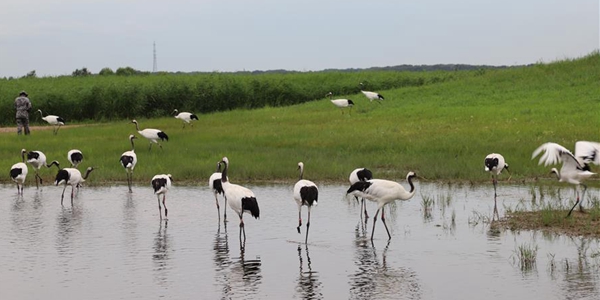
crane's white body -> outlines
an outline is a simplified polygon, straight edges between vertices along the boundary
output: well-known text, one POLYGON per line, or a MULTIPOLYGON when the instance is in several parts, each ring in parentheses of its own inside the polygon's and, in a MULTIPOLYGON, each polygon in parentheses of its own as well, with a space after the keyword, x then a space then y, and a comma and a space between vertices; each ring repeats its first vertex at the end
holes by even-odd
POLYGON ((597 158, 600 151, 599 143, 581 141, 576 143, 576 152, 579 156, 574 155, 566 148, 556 143, 547 143, 543 144, 534 151, 532 155, 532 159, 543 152, 538 164, 544 164, 545 166, 563 163, 559 172, 556 168, 552 168, 552 173, 555 173, 560 182, 566 182, 575 185, 576 203, 567 215, 569 216, 578 203, 581 211, 582 209, 579 194, 580 185, 584 187, 582 194, 583 199, 587 188, 582 182, 597 173, 590 172, 587 163, 598 163, 597 158))
POLYGON ((150 141, 150 145, 149 149, 151 149, 153 143, 158 144, 161 149, 162 145, 157 141, 160 140, 167 140, 168 142, 168 137, 163 131, 156 129, 148 128, 141 130, 140 131, 138 123, 136 120, 132 120, 132 123, 134 123, 139 134, 150 141))
POLYGON ((160 198, 161 194, 163 197, 162 201, 162 205, 165 210, 165 219, 168 215, 168 210, 166 206, 166 194, 171 187, 172 182, 172 178, 171 174, 158 174, 153 177, 151 181, 154 190, 154 194, 157 195, 159 212, 159 217, 162 219, 161 203, 160 198))
POLYGON ((303 179, 304 168, 304 164, 301 162, 298 163, 298 168, 300 172, 300 176, 298 181, 294 186, 293 193, 293 197, 298 207, 298 225, 297 230, 300 234, 300 228, 302 224, 301 212, 302 206, 307 206, 308 214, 306 226, 306 232, 305 243, 307 243, 310 224, 310 219, 311 207, 318 205, 318 189, 317 185, 313 182, 309 180, 303 179))
POLYGON ((68 168, 60 169, 56 177, 55 181, 55 185, 65 184, 63 190, 61 197, 61 206, 63 203, 64 195, 67 185, 69 185, 72 187, 71 196, 71 203, 73 206, 74 191, 75 187, 76 187, 85 181, 89 175, 94 169, 89 166, 84 177, 79 170, 75 168, 68 168))
POLYGON ((378 101, 384 100, 384 97, 380 94, 375 92, 367 91, 362 90, 362 89, 364 85, 362 82, 360 83, 361 91, 370 101, 371 102, 374 100, 380 100, 378 101))
POLYGON ((77 168, 80 163, 81 163, 83 159, 83 155, 81 151, 77 149, 73 149, 69 151, 68 150, 67 158, 73 168, 77 168))
POLYGON ((58 116, 54 115, 47 115, 45 118, 42 111, 38 109, 39 114, 40 113, 42 120, 46 121, 48 124, 53 125, 54 125, 54 129, 53 133, 56 134, 57 134, 59 127, 65 125, 65 120, 62 118, 58 116))
POLYGON ((123 166, 127 174, 127 176, 129 192, 133 192, 131 187, 132 183, 132 178, 134 169, 137 163, 137 156, 135 152, 134 142, 133 140, 137 138, 133 135, 130 135, 129 138, 132 148, 132 150, 126 151, 121 155, 120 160, 121 165, 123 166))
POLYGON ((25 159, 26 149, 22 149, 21 151, 21 155, 22 161, 11 166, 10 172, 9 173, 11 178, 17 185, 18 194, 21 195, 23 194, 24 185, 28 172, 28 168, 25 162, 26 160, 25 159))
MULTIPOLYGON (((357 182, 362 181, 366 181, 372 179, 372 172, 369 170, 365 168, 356 168, 356 169, 352 171, 349 177, 349 181, 351 185, 355 184, 357 182)), ((364 212, 365 222, 368 217, 369 217, 367 212, 366 205, 366 204, 363 197, 360 201, 361 203, 361 219, 363 214, 364 212)), ((358 197, 355 196, 355 198, 358 202, 358 197)))
POLYGON ((374 217, 371 241, 373 238, 377 216, 380 210, 382 211, 381 219, 384 224, 389 240, 391 236, 385 222, 384 209, 384 205, 398 200, 405 201, 410 199, 415 195, 416 191, 411 179, 417 176, 414 172, 409 172, 406 177, 406 178, 411 188, 409 192, 400 184, 394 181, 379 179, 373 179, 366 181, 360 181, 352 185, 346 194, 352 194, 378 203, 378 209, 374 217))
POLYGON ((251 190, 240 185, 230 183, 227 175, 229 163, 228 157, 223 157, 220 163, 224 164, 224 168, 221 174, 221 181, 225 197, 230 208, 236 212, 240 219, 240 242, 242 242, 242 233, 245 241, 246 237, 245 232, 245 228, 243 220, 243 213, 247 213, 256 218, 259 218, 260 214, 258 203, 254 194, 251 190))
POLYGON ((227 199, 223 190, 222 186, 221 177, 222 179, 222 174, 220 171, 220 163, 218 163, 217 166, 217 171, 212 174, 209 178, 208 184, 210 189, 213 193, 215 197, 215 201, 218 211, 219 221, 220 219, 220 206, 218 200, 218 194, 222 194, 224 199, 224 222, 226 222, 227 218, 226 210, 227 204, 227 199))
POLYGON ((176 108, 173 113, 174 113, 174 117, 183 121, 183 126, 184 128, 186 123, 191 125, 193 128, 193 123, 190 121, 194 120, 198 120, 198 116, 189 112, 178 112, 178 110, 176 108))
POLYGON ((326 96, 329 96, 330 98, 331 103, 332 103, 337 107, 341 109, 343 115, 344 112, 343 111, 344 108, 352 108, 354 104, 352 100, 348 99, 333 99, 333 93, 329 92, 326 96))

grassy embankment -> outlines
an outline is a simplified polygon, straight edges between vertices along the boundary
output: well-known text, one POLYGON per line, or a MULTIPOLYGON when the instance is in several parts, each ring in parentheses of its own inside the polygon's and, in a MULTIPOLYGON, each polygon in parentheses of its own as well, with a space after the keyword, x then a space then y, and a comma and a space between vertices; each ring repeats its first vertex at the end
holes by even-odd
MULTIPOLYGON (((345 183, 349 174, 355 167, 364 166, 371 168, 376 177, 400 180, 411 170, 431 180, 484 182, 489 180, 489 175, 483 172, 483 158, 491 152, 502 153, 510 165, 513 181, 527 181, 542 177, 550 178, 547 167, 539 166, 531 157, 531 152, 543 142, 554 141, 571 149, 577 140, 600 140, 600 55, 594 54, 583 58, 514 69, 461 72, 456 79, 437 83, 379 91, 387 98, 383 103, 370 103, 361 93, 338 96, 353 99, 356 104, 351 115, 341 113, 326 98, 297 105, 201 114, 193 128, 182 129, 180 121, 171 117, 147 119, 137 118, 142 128, 159 128, 169 135, 171 141, 163 143, 164 149, 147 150, 148 144, 143 138, 137 139, 136 150, 139 162, 133 179, 146 184, 155 173, 171 173, 176 182, 205 183, 221 157, 228 156, 231 162, 230 179, 236 182, 292 182, 297 179, 296 162, 305 162, 305 177, 318 183, 333 181, 345 183)), ((93 166, 101 167, 92 176, 91 183, 125 182, 125 173, 118 163, 119 155, 130 148, 127 138, 136 129, 127 119, 62 130, 54 137, 51 131, 36 131, 29 137, 20 137, 13 133, 3 133, 0 145, 0 168, 6 170, 19 159, 20 148, 44 151, 50 160, 58 159, 65 167, 68 149, 79 148, 86 156, 82 167, 93 166)), ((42 175, 48 183, 57 171, 42 169, 42 175)), ((10 179, 6 176, 0 179, 7 184, 10 179)), ((590 184, 590 188, 599 184, 597 180, 590 184)))

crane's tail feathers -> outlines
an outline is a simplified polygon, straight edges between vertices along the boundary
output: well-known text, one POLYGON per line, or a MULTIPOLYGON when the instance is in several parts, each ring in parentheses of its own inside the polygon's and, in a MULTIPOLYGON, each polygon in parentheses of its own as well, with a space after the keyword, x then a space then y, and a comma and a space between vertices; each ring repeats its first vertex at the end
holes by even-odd
POLYGON ((250 213, 254 218, 258 219, 260 216, 260 210, 258 204, 258 203, 255 197, 245 197, 243 198, 242 199, 242 210, 250 213))

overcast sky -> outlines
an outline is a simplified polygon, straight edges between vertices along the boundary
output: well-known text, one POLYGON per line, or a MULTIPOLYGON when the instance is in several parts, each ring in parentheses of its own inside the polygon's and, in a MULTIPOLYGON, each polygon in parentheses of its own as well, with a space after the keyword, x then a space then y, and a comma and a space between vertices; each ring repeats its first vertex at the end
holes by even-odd
POLYGON ((116 68, 128 66, 145 71, 153 71, 153 42, 156 42, 158 71, 229 71, 283 69, 304 71, 331 68, 360 68, 406 64, 430 64, 447 63, 505 65, 525 64, 579 57, 599 49, 599 0, 413 0, 193 0, 2 0, 0 4, 0 77, 11 76, 19 77, 34 69, 38 76, 71 74, 75 69, 86 67, 95 74, 104 67, 116 68))

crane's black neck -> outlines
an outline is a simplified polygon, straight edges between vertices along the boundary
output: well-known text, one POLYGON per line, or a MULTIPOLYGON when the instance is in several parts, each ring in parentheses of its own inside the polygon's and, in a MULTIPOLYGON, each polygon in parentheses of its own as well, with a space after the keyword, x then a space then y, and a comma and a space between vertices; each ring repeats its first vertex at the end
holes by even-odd
POLYGON ((224 183, 228 181, 227 178, 228 167, 228 163, 224 161, 221 162, 224 164, 224 168, 222 173, 221 174, 221 182, 224 183))
POLYGON ((410 190, 409 193, 412 193, 415 189, 413 182, 412 183, 413 176, 409 176, 407 179, 408 182, 410 186, 410 190))
POLYGON ((85 176, 82 178, 85 180, 87 179, 90 173, 95 169, 91 168, 88 168, 90 169, 87 169, 85 176))
POLYGON ((137 132, 138 131, 140 131, 139 128, 137 120, 136 122, 132 122, 135 124, 137 132))
POLYGON ((134 151, 134 140, 133 142, 134 138, 131 138, 130 140, 132 148, 132 151, 134 151))

